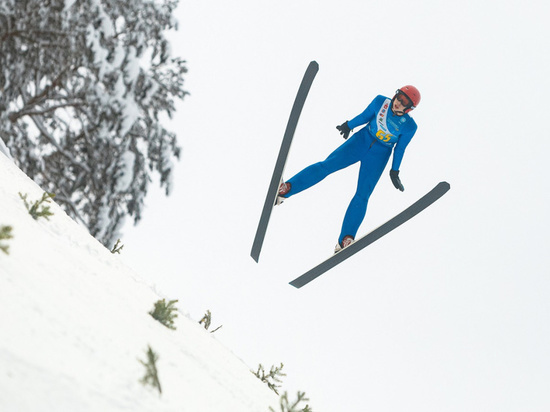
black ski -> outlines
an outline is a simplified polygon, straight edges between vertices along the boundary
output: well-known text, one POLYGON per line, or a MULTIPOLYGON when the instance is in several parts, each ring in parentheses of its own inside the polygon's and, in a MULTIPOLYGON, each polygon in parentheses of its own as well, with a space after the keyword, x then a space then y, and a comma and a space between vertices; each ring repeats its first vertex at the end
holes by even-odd
POLYGON ((371 232, 356 241, 352 244, 341 251, 335 254, 317 266, 290 282, 290 285, 300 288, 340 263, 374 242, 410 219, 425 209, 439 199, 450 189, 450 185, 446 182, 440 182, 436 187, 405 210, 371 232))
POLYGON ((258 262, 270 217, 272 209, 276 201, 279 185, 280 185, 286 162, 293 138, 301 112, 313 81, 318 71, 319 67, 317 62, 311 61, 304 75, 292 108, 274 170, 267 194, 251 251, 251 257, 258 262))

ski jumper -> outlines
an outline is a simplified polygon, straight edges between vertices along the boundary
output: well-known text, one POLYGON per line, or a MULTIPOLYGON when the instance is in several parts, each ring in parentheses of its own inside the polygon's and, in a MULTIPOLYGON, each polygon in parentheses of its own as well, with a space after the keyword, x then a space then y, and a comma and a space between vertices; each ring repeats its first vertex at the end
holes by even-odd
POLYGON ((405 149, 417 130, 417 126, 413 119, 407 114, 400 116, 395 115, 391 109, 392 99, 378 95, 363 112, 348 122, 350 130, 365 124, 367 125, 350 137, 323 161, 310 165, 287 181, 292 186, 286 197, 290 197, 318 183, 330 174, 356 163, 360 161, 360 166, 357 189, 347 209, 338 241, 340 243, 345 236, 350 234, 354 239, 366 213, 368 200, 376 185, 389 159, 393 148, 392 170, 399 170, 405 149))

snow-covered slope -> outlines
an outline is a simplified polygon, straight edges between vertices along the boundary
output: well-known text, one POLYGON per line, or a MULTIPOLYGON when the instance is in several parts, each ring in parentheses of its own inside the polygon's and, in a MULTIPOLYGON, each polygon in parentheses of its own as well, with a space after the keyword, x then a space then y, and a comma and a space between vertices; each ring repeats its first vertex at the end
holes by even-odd
MULTIPOLYGON (((175 321, 176 330, 170 330, 153 319, 148 313, 161 297, 147 284, 121 262, 118 255, 113 255, 70 218, 56 204, 52 205, 53 216, 48 219, 34 220, 28 213, 18 193, 27 194, 29 200, 38 200, 44 192, 0 152, 0 226, 13 226, 13 239, 0 242, 9 245, 9 255, 0 252, 0 411, 153 411, 226 412, 267 411, 278 404, 278 397, 250 372, 250 368, 224 347, 198 323, 181 313, 175 321), (163 391, 161 397, 155 390, 140 383, 146 369, 138 360, 145 360, 148 344, 159 356, 157 367, 163 391)), ((184 310, 186 302, 179 302, 178 307, 184 310)))

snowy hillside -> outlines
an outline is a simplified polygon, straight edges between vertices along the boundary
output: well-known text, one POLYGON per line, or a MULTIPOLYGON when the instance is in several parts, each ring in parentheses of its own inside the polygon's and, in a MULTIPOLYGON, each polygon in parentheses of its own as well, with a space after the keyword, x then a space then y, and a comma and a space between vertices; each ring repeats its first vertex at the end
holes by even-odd
MULTIPOLYGON (((52 205, 53 217, 33 220, 18 193, 28 194, 28 200, 38 200, 44 193, 8 159, 0 153, 0 226, 13 226, 13 238, 0 243, 9 247, 9 254, 0 253, 0 411, 152 411, 227 412, 266 411, 278 405, 278 396, 250 372, 250 368, 223 346, 197 322, 180 313, 175 322, 176 330, 170 330, 147 314, 161 297, 121 262, 118 255, 112 254, 73 221, 56 204, 52 205), (158 355, 157 368, 163 392, 161 396, 151 387, 142 385, 139 380, 145 375, 145 367, 138 360, 146 361, 146 351, 149 345, 158 355)), ((178 308, 185 309, 185 302, 178 302, 178 308)))

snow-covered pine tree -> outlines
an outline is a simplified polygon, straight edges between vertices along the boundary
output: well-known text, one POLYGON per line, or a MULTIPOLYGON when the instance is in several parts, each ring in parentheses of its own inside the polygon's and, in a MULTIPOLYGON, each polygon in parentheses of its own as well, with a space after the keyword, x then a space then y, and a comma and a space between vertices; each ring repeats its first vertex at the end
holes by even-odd
POLYGON ((175 110, 175 100, 184 98, 183 77, 186 72, 185 60, 172 56, 165 32, 178 27, 173 14, 179 0, 3 0, 0 4, 0 135, 18 166, 45 190, 56 194, 56 201, 73 217, 87 226, 91 234, 106 245, 113 245, 126 215, 131 215, 136 223, 141 217, 143 202, 153 175, 158 173, 161 185, 169 195, 174 160, 180 153, 175 134, 165 129, 159 119, 164 115, 172 116, 175 110))

